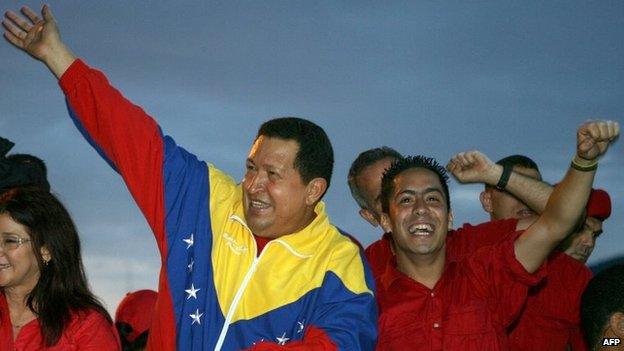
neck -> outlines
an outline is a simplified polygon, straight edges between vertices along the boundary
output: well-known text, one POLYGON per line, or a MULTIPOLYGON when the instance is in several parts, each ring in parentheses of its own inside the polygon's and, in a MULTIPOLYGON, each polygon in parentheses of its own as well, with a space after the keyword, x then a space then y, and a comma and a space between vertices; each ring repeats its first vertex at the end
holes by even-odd
POLYGON ((439 252, 424 255, 412 254, 414 253, 397 252, 397 268, 402 272, 414 280, 424 285, 430 289, 432 289, 439 280, 443 273, 446 259, 445 247, 438 251, 439 252))
POLYGON ((32 289, 28 289, 23 287, 12 287, 8 288, 4 288, 4 292, 8 305, 11 310, 20 310, 26 308, 26 303, 28 296, 32 289))

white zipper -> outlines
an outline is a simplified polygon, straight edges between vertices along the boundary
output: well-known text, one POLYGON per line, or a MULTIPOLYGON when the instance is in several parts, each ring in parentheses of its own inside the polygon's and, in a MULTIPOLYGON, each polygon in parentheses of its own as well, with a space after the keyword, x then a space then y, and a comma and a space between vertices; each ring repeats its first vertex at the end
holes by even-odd
MULTIPOLYGON (((268 246, 272 243, 270 241, 266 244, 260 255, 257 255, 257 245, 254 238, 253 243, 255 249, 254 252, 254 259, 251 266, 247 272, 231 304, 227 314, 225 320, 224 324, 214 349, 216 351, 220 351, 222 347, 230 325, 232 318, 243 295, 244 291, 257 267, 258 264, 261 258, 267 250, 268 246)), ((245 224, 244 226, 249 230, 245 224)))

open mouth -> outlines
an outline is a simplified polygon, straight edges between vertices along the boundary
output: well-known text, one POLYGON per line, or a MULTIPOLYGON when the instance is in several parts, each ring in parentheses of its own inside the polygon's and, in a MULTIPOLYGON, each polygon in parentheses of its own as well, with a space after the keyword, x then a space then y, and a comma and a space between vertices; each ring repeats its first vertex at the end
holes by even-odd
POLYGON ((432 235, 434 231, 434 227, 432 225, 428 224, 414 224, 414 225, 409 226, 408 231, 411 235, 424 237, 432 235))
POLYGON ((5 270, 11 267, 11 265, 7 263, 3 263, 5 264, 0 264, 0 271, 5 270))
POLYGON ((266 202, 258 200, 250 200, 249 203, 249 207, 250 209, 259 210, 264 210, 269 208, 270 206, 270 204, 266 202))

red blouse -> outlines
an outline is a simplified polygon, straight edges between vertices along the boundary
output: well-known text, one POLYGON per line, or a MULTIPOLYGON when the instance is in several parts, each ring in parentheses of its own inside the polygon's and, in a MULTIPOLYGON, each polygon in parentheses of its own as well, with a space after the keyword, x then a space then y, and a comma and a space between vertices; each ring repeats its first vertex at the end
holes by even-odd
POLYGON ((0 293, 0 351, 31 351, 35 350, 58 351, 100 351, 104 350, 111 351, 120 350, 120 346, 115 328, 105 317, 95 310, 90 310, 72 313, 70 322, 63 332, 57 344, 49 348, 44 347, 43 341, 38 320, 36 319, 23 326, 14 341, 13 339, 12 326, 5 294, 0 293))

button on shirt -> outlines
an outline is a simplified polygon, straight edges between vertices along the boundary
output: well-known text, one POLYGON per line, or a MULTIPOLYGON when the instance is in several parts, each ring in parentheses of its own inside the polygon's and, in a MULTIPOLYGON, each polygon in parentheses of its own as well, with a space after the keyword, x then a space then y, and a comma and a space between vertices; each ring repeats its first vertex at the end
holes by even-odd
POLYGON ((508 350, 508 342, 505 330, 517 316, 527 296, 528 288, 538 283, 546 275, 544 266, 532 275, 528 273, 515 257, 514 248, 514 241, 521 233, 517 232, 501 243, 480 250, 459 261, 447 260, 442 276, 432 290, 397 270, 395 259, 385 270, 378 281, 378 302, 380 308, 378 350, 459 350, 463 351, 482 350, 508 350))

